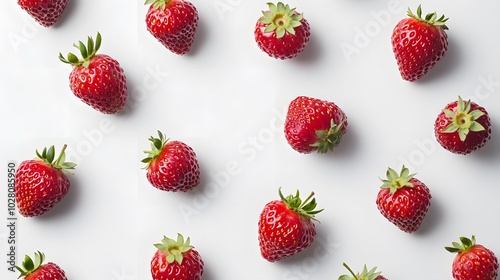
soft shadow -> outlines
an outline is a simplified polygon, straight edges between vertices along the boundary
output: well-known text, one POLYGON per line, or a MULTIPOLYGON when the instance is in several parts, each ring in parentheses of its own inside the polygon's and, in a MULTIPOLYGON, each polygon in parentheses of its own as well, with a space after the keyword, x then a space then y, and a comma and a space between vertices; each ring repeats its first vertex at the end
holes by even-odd
POLYGON ((311 36, 302 53, 298 54, 299 55, 291 60, 301 64, 313 64, 321 60, 322 54, 323 54, 323 50, 319 40, 318 41, 318 36, 311 35, 311 36))
MULTIPOLYGON (((141 106, 142 100, 136 96, 132 96, 133 90, 138 88, 138 86, 135 81, 131 76, 127 74, 126 69, 124 69, 124 73, 126 77, 127 91, 127 99, 126 104, 123 110, 115 114, 116 116, 121 117, 128 117, 132 115, 136 110, 137 112, 137 108, 141 106)), ((138 92, 140 91, 135 91, 139 94, 142 94, 138 92)))
POLYGON ((77 178, 72 175, 68 175, 70 180, 70 187, 68 192, 64 198, 50 210, 44 214, 34 218, 41 220, 54 220, 59 219, 63 216, 67 216, 73 211, 75 211, 80 200, 79 196, 81 192, 80 188, 80 184, 77 178))
POLYGON ((333 256, 333 252, 336 248, 337 245, 330 243, 332 236, 328 232, 328 226, 321 224, 315 222, 317 235, 316 235, 314 241, 311 246, 303 251, 296 254, 292 256, 281 260, 276 262, 277 265, 283 266, 283 268, 287 267, 291 268, 297 265, 301 265, 306 261, 316 260, 317 262, 322 261, 326 262, 329 260, 324 259, 325 255, 329 258, 333 256), (321 260, 318 259, 319 252, 321 256, 321 260))
POLYGON ((57 28, 64 25, 66 21, 73 17, 73 16, 78 9, 79 1, 80 0, 69 0, 61 17, 52 27, 57 28))
POLYGON ((337 158, 341 158, 352 157, 352 155, 358 151, 359 151, 359 143, 356 129, 355 129, 353 124, 350 124, 348 119, 348 124, 346 133, 343 136, 340 143, 335 149, 333 157, 337 158))
POLYGON ((428 234, 432 231, 436 229, 442 222, 444 218, 444 209, 440 206, 442 205, 438 202, 434 196, 431 200, 431 204, 427 213, 422 222, 421 226, 417 231, 411 234, 418 236, 424 236, 428 234))
POLYGON ((440 80, 453 73, 453 71, 459 67, 462 61, 461 51, 459 48, 459 43, 453 37, 449 36, 448 39, 448 49, 444 57, 439 61, 435 65, 428 73, 418 80, 414 82, 420 84, 431 83, 440 80))
POLYGON ((194 56, 199 52, 201 51, 202 47, 203 46, 207 44, 207 40, 209 37, 209 32, 207 27, 207 23, 205 21, 203 16, 200 16, 199 19, 198 25, 193 43, 189 52, 185 54, 185 56, 190 57, 194 56))
POLYGON ((492 127, 491 138, 483 147, 467 156, 476 158, 482 161, 498 161, 499 157, 499 152, 500 152, 498 148, 500 145, 500 127, 496 126, 495 128, 494 124, 495 124, 494 120, 492 120, 492 127))

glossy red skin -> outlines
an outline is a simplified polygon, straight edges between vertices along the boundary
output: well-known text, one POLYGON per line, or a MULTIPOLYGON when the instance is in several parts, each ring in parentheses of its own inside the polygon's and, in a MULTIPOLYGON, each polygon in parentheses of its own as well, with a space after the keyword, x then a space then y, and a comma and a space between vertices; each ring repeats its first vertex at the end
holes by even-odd
MULTIPOLYGON (((485 114, 476 120, 476 121, 482 125, 485 129, 484 131, 475 132, 471 130, 464 141, 460 140, 458 132, 450 133, 443 133, 444 129, 453 121, 442 111, 435 120, 434 128, 435 136, 439 144, 444 148, 452 153, 466 155, 471 153, 483 147, 491 138, 491 121, 487 112, 484 108, 473 102, 471 102, 471 111, 478 110, 482 111, 485 114)), ((458 102, 456 101, 448 104, 445 108, 450 110, 456 113, 457 111, 458 102)))
POLYGON ((289 105, 285 121, 285 126, 284 130, 286 139, 293 149, 301 153, 307 154, 317 150, 317 147, 310 146, 319 140, 316 134, 317 130, 329 131, 332 118, 337 125, 343 122, 342 129, 345 134, 348 124, 347 117, 343 110, 333 102, 302 96, 293 99, 289 105))
POLYGON ((407 18, 400 21, 393 30, 391 41, 395 57, 397 61, 398 67, 401 75, 404 80, 413 82, 423 77, 430 69, 434 67, 436 63, 444 57, 448 47, 447 34, 443 28, 425 23, 412 18, 407 18))
POLYGON ((179 55, 183 55, 189 52, 194 41, 196 31, 198 26, 199 18, 196 7, 190 2, 182 0, 173 0, 167 3, 165 10, 159 9, 155 9, 152 4, 147 11, 145 22, 146 20, 147 30, 160 42, 169 50, 174 53, 179 55))
POLYGON ((55 24, 61 17, 66 7, 69 0, 18 0, 18 5, 23 9, 31 16, 41 25, 45 27, 49 27, 55 24))
POLYGON ((151 264, 151 272, 153 280, 201 280, 204 270, 204 263, 199 253, 196 250, 192 249, 187 252, 183 254, 183 260, 181 264, 174 261, 173 263, 168 263, 166 259, 167 253, 160 250, 157 250, 152 259, 151 264))
POLYGON ((127 91, 126 76, 118 61, 107 55, 101 54, 97 54, 92 58, 88 67, 80 66, 74 67, 69 77, 70 87, 73 93, 86 104, 98 111, 105 114, 114 114, 119 112, 124 109, 127 99, 127 91))
POLYGON ((257 21, 254 32, 255 39, 260 49, 273 58, 284 60, 293 58, 299 55, 305 48, 310 38, 310 27, 308 21, 304 18, 302 18, 300 26, 295 28, 295 36, 287 32, 282 38, 278 39, 277 40, 275 32, 264 32, 266 25, 258 21, 257 21))
POLYGON ((490 280, 496 280, 497 278, 499 265, 496 257, 492 251, 479 244, 475 244, 472 248, 464 252, 457 254, 452 265, 452 275, 455 280, 469 280, 473 279, 490 280))
POLYGON ((388 280, 388 279, 381 275, 377 276, 374 280, 388 280))
POLYGON ((35 271, 29 275, 24 278, 26 280, 67 280, 67 278, 64 270, 60 268, 57 264, 50 262, 41 266, 35 271))
POLYGON ((147 178, 152 185, 157 188, 164 191, 179 192, 177 191, 185 192, 194 188, 200 184, 200 175, 199 164, 194 151, 190 146, 180 141, 168 141, 162 151, 158 156, 151 161, 147 173, 147 178))
POLYGON ((25 217, 32 217, 41 215, 49 211, 65 197, 69 190, 70 186, 70 182, 66 174, 60 170, 53 168, 47 164, 39 160, 26 160, 21 163, 16 171, 15 178, 15 193, 17 206, 20 214, 25 217))
POLYGON ((275 262, 294 255, 306 249, 311 246, 316 235, 316 229, 311 219, 301 215, 294 211, 289 209, 283 201, 278 200, 267 203, 260 215, 258 226, 258 235, 261 254, 263 258, 270 262, 275 262))
POLYGON ((404 232, 411 233, 416 231, 420 226, 430 206, 432 197, 429 190, 425 184, 413 177, 409 182, 413 184, 413 187, 403 187, 399 189, 393 194, 391 194, 389 189, 381 188, 378 194, 376 202, 378 208, 382 215, 404 232))

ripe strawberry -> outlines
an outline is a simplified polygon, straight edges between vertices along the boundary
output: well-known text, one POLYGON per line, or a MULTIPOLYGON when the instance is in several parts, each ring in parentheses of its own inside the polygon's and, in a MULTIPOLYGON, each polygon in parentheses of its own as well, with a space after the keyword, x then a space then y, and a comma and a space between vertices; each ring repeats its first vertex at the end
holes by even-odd
POLYGON ((184 192, 191 190, 200 184, 200 173, 199 164, 194 151, 190 146, 180 141, 170 141, 158 130, 158 138, 150 137, 151 145, 151 150, 145 152, 148 156, 141 161, 148 165, 143 169, 147 169, 147 177, 150 183, 155 187, 161 190, 175 192, 179 191, 184 192))
POLYGON ((199 253, 190 244, 190 240, 189 236, 185 241, 181 234, 178 234, 177 241, 166 237, 158 244, 153 245, 158 249, 154 255, 151 262, 151 272, 153 280, 201 280, 204 270, 204 263, 199 253))
POLYGON ((66 7, 69 0, 18 0, 18 5, 23 9, 41 25, 44 27, 49 27, 55 24, 61 17, 66 7))
POLYGON ((378 194, 376 202, 378 208, 382 215, 404 232, 411 233, 417 230, 420 226, 430 206, 431 198, 430 192, 426 185, 414 177, 416 174, 409 174, 409 170, 403 166, 399 176, 393 169, 389 168, 386 174, 387 179, 383 180, 383 184, 378 194))
POLYGON ((39 252, 35 252, 35 260, 33 261, 30 257, 26 255, 24 260, 22 263, 22 267, 16 266, 16 269, 21 273, 18 278, 22 277, 26 280, 67 280, 64 270, 55 263, 51 262, 44 264, 45 258, 45 254, 39 252))
POLYGON ((119 112, 125 107, 127 98, 127 89, 126 78, 123 70, 119 64, 118 61, 107 55, 103 54, 96 54, 101 45, 101 34, 97 33, 96 42, 90 37, 88 37, 87 47, 81 40, 75 47, 79 48, 81 54, 83 59, 79 60, 74 54, 69 53, 66 60, 60 52, 59 59, 65 63, 71 64, 73 67, 69 77, 70 87, 74 94, 85 103, 101 113, 108 114, 114 114, 119 112))
POLYGON ((340 144, 342 137, 347 132, 347 116, 335 103, 304 96, 300 96, 291 101, 288 108, 284 130, 286 139, 293 149, 301 153, 310 153, 314 151, 324 154, 330 151, 333 152, 335 148, 340 144))
POLYGON ((452 242, 453 247, 445 247, 446 250, 452 253, 457 253, 452 264, 452 275, 455 280, 469 280, 473 279, 490 280, 495 280, 497 279, 499 264, 496 256, 492 251, 482 245, 476 243, 474 234, 471 239, 464 237, 460 237, 461 244, 457 242, 452 242))
POLYGON ((338 280, 386 280, 388 279, 381 275, 381 272, 377 272, 376 269, 378 268, 374 267, 369 272, 365 264, 361 274, 359 273, 354 273, 351 269, 347 264, 343 263, 343 266, 347 268, 351 275, 343 275, 338 278, 338 280))
POLYGON ((146 23, 148 31, 161 43, 169 50, 174 53, 179 55, 183 55, 189 52, 194 41, 196 31, 198 27, 199 16, 196 8, 191 2, 184 0, 147 0, 144 5, 150 5, 146 17, 146 23))
POLYGON ((257 21, 254 32, 255 39, 260 49, 273 58, 285 60, 295 57, 304 50, 310 37, 310 27, 308 21, 300 14, 296 12, 296 8, 291 9, 289 5, 278 1, 277 5, 268 2, 269 10, 263 12, 263 16, 257 21))
POLYGON ((466 155, 483 147, 491 139, 491 124, 488 112, 482 107, 475 103, 470 101, 464 102, 460 96, 457 101, 448 104, 437 117, 434 126, 435 135, 437 140, 443 148, 453 153, 466 155))
POLYGON ((16 171, 15 178, 15 196, 20 215, 27 217, 39 216, 45 213, 51 209, 63 199, 68 192, 70 187, 70 182, 66 174, 70 174, 69 170, 76 167, 76 163, 65 162, 65 153, 66 145, 64 145, 57 159, 54 162, 55 153, 55 149, 52 145, 48 150, 44 148, 41 154, 36 150, 37 158, 32 160, 26 160, 21 163, 16 171))
POLYGON ((295 196, 290 195, 285 198, 280 189, 279 194, 281 200, 275 200, 266 204, 260 215, 258 226, 258 232, 259 244, 262 257, 270 262, 274 262, 294 255, 306 249, 311 246, 316 235, 316 231, 315 226, 312 220, 316 220, 314 216, 324 210, 315 210, 317 204, 312 192, 304 201, 301 200, 298 189, 295 196))
POLYGON ((449 19, 442 16, 438 19, 436 13, 429 13, 423 19, 421 7, 419 4, 416 16, 409 8, 408 13, 409 18, 402 19, 394 28, 391 39, 393 50, 402 78, 408 81, 416 81, 425 75, 437 62, 443 58, 447 50, 448 44, 446 30, 449 30, 445 22, 449 19))

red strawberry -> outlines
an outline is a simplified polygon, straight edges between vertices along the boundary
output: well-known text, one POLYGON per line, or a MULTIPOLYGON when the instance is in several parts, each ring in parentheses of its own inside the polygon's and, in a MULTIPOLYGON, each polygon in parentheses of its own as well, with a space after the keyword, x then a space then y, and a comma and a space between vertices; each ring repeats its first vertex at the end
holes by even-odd
POLYGON ((56 263, 50 262, 44 264, 45 259, 45 255, 39 251, 35 253, 35 260, 33 261, 30 257, 26 255, 21 267, 17 266, 16 265, 16 269, 21 273, 18 278, 22 277, 26 280, 67 280, 64 270, 60 268, 56 263))
POLYGON ((304 96, 299 96, 289 104, 284 130, 286 139, 293 149, 301 153, 310 153, 316 150, 322 154, 332 151, 340 144, 342 137, 347 132, 347 118, 344 112, 335 103, 304 96))
POLYGON ((378 268, 374 267, 369 272, 366 265, 365 264, 361 274, 359 273, 354 273, 351 269, 347 264, 343 263, 343 266, 347 268, 351 275, 343 275, 338 278, 338 280, 386 280, 388 279, 381 275, 381 272, 377 272, 376 269, 378 268))
POLYGON ((443 58, 447 50, 448 44, 446 30, 449 30, 445 22, 449 19, 442 16, 438 19, 436 13, 431 13, 422 18, 421 6, 418 6, 417 15, 413 14, 409 8, 408 13, 409 18, 406 18, 398 22, 393 31, 391 39, 393 50, 402 78, 408 81, 416 81, 425 75, 437 62, 443 58))
POLYGON ((295 8, 291 9, 289 5, 278 1, 277 5, 268 2, 269 10, 262 12, 263 16, 257 21, 254 32, 255 39, 260 49, 273 58, 285 60, 295 57, 304 50, 310 37, 310 28, 309 24, 302 14, 297 13, 295 8))
POLYGON ((315 215, 323 210, 315 210, 317 204, 315 198, 311 198, 315 193, 311 193, 306 200, 302 201, 297 190, 296 195, 290 195, 285 198, 279 189, 279 195, 282 200, 275 200, 266 204, 260 215, 258 226, 258 232, 259 244, 262 257, 270 262, 274 262, 294 255, 310 247, 312 244, 316 235, 316 231, 315 226, 312 220, 316 220, 315 215))
POLYGON ((114 114, 119 112, 125 107, 127 98, 127 89, 126 78, 123 70, 117 60, 105 54, 96 54, 101 45, 101 34, 97 33, 96 42, 90 37, 88 37, 87 47, 81 40, 75 47, 79 48, 83 59, 79 60, 74 54, 69 53, 66 60, 60 52, 59 58, 62 62, 70 64, 74 67, 69 76, 70 88, 75 95, 85 103, 101 113, 108 114, 114 114))
POLYGON ((158 244, 154 244, 157 249, 151 262, 151 272, 153 280, 201 280, 204 270, 204 263, 199 253, 190 244, 190 240, 189 236, 185 241, 181 234, 178 234, 177 241, 166 237, 158 244))
POLYGON ((57 159, 54 162, 55 153, 55 149, 52 145, 48 150, 44 148, 41 154, 36 150, 37 159, 23 161, 16 170, 15 179, 15 193, 17 206, 21 215, 27 217, 39 216, 45 213, 51 209, 63 199, 68 192, 70 187, 70 182, 67 176, 69 169, 74 169, 76 164, 69 162, 65 162, 65 153, 66 145, 64 145, 57 159))
POLYGON ((189 52, 194 41, 196 31, 198 27, 199 16, 196 8, 191 2, 184 0, 148 0, 144 3, 147 5, 151 4, 146 15, 146 23, 148 31, 169 50, 174 53, 179 55, 183 55, 189 52))
POLYGON ((435 135, 437 140, 443 148, 453 153, 466 155, 483 147, 491 139, 491 124, 489 115, 485 109, 477 104, 469 100, 465 103, 459 95, 458 100, 448 104, 437 117, 434 126, 435 135))
POLYGON ((191 190, 200 184, 200 173, 199 164, 194 151, 190 146, 180 141, 170 141, 163 136, 162 132, 158 131, 159 138, 150 137, 151 145, 151 150, 144 152, 149 156, 141 161, 148 165, 143 169, 147 169, 147 177, 150 183, 155 187, 161 190, 175 192, 179 191, 184 192, 191 190))
POLYGON ((45 27, 49 27, 55 24, 61 17, 66 7, 69 0, 18 0, 18 5, 23 9, 41 25, 45 27))
POLYGON ((495 280, 497 279, 499 264, 496 256, 492 251, 482 245, 476 243, 474 234, 471 239, 464 237, 460 237, 461 244, 457 242, 452 242, 453 247, 445 247, 446 250, 452 253, 457 253, 452 264, 452 275, 455 280, 469 280, 473 279, 490 280, 495 280))
POLYGON ((409 174, 409 170, 403 166, 399 176, 393 169, 389 168, 386 174, 387 179, 383 180, 383 184, 378 194, 376 202, 378 208, 382 215, 404 232, 411 233, 417 230, 420 226, 430 206, 431 196, 430 192, 426 185, 414 177, 416 174, 409 174))

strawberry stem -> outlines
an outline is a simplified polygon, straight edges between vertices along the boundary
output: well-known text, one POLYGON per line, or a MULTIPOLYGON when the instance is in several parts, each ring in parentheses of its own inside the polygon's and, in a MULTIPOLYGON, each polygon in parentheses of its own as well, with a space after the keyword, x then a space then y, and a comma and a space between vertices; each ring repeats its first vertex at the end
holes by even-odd
POLYGON ((95 43, 92 37, 88 36, 87 41, 87 46, 81 40, 79 42, 72 45, 79 50, 82 57, 81 61, 74 53, 69 52, 66 59, 60 52, 59 54, 59 58, 61 62, 76 66, 82 66, 87 68, 90 64, 91 59, 95 56, 101 45, 102 39, 101 35, 98 31, 96 38, 95 43))
POLYGON ((34 253, 35 257, 35 258, 34 262, 33 259, 27 255, 25 255, 25 259, 22 263, 22 267, 16 266, 14 267, 21 273, 18 279, 29 275, 38 269, 43 263, 45 259, 45 254, 39 251, 38 251, 34 253))
POLYGON ((182 264, 183 258, 183 253, 187 252, 193 248, 190 244, 190 240, 189 236, 185 241, 183 236, 178 233, 177 240, 174 240, 165 236, 160 243, 154 245, 157 249, 163 252, 167 253, 166 259, 168 263, 173 263, 175 260, 178 264, 182 264))
POLYGON ((351 268, 344 262, 343 265, 351 274, 354 278, 354 279, 359 280, 358 278, 351 268))
POLYGON ((427 14, 423 19, 422 15, 422 11, 421 6, 420 4, 417 9, 417 11, 416 15, 408 8, 407 14, 410 17, 425 23, 443 28, 444 30, 448 30, 448 28, 446 25, 446 21, 450 18, 446 18, 443 14, 438 20, 437 17, 437 13, 435 12, 427 14))
POLYGON ((288 208, 298 213, 299 214, 319 222, 315 217, 315 215, 323 211, 325 209, 315 210, 317 204, 315 198, 311 198, 315 195, 313 191, 304 201, 300 198, 299 190, 297 190, 295 195, 291 195, 284 197, 281 191, 281 188, 279 188, 279 195, 282 201, 286 204, 288 208))

